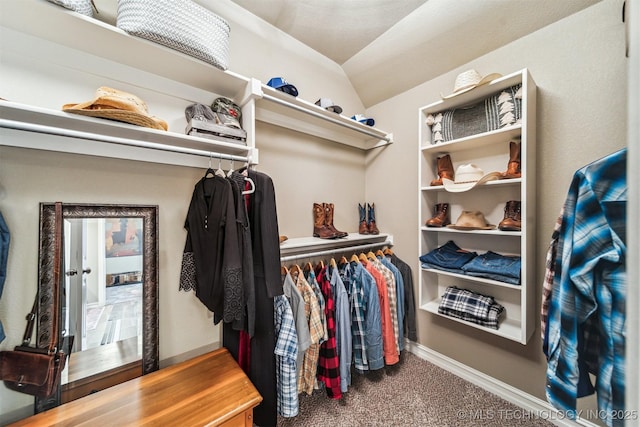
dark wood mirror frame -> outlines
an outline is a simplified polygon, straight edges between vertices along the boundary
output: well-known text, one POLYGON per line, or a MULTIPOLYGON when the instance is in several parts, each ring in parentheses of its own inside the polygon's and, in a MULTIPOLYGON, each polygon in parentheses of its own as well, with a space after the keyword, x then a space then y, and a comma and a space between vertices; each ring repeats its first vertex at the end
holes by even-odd
MULTIPOLYGON (((143 219, 143 274, 142 313, 143 319, 142 336, 142 375, 152 372, 159 368, 158 300, 158 206, 146 205, 122 205, 76 204, 63 203, 63 218, 96 218, 137 217, 143 219)), ((53 283, 54 213, 55 203, 40 203, 39 285, 39 293, 36 343, 38 347, 47 347, 49 337, 51 332, 53 315, 61 318, 62 313, 52 313, 53 283)), ((36 414, 61 404, 61 386, 55 394, 46 398, 35 398, 35 410, 36 414)))

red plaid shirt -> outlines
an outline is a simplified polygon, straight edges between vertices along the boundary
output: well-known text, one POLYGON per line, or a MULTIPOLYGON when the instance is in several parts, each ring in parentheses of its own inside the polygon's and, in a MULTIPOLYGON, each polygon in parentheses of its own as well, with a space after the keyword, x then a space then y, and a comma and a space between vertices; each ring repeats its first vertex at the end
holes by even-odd
POLYGON ((335 305, 331 288, 331 285, 326 276, 326 266, 320 270, 316 270, 317 281, 320 287, 325 300, 325 312, 327 323, 328 340, 321 344, 317 375, 318 380, 324 383, 326 388, 327 396, 333 399, 340 399, 342 395, 340 384, 340 377, 339 360, 337 351, 336 340, 335 305))

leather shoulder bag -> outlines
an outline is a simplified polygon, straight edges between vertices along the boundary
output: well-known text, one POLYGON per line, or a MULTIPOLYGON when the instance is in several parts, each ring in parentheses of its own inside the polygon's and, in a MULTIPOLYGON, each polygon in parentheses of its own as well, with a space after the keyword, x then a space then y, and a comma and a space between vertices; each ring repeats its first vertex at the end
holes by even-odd
POLYGON ((38 293, 31 311, 27 316, 27 323, 22 345, 16 346, 13 351, 0 351, 0 377, 4 382, 7 388, 39 397, 46 397, 51 395, 55 392, 60 381, 61 373, 65 366, 66 360, 66 355, 59 347, 59 314, 62 259, 62 206, 61 202, 56 202, 55 207, 54 273, 53 278, 54 285, 53 300, 53 323, 49 340, 48 346, 40 348, 30 346, 37 309, 38 293))

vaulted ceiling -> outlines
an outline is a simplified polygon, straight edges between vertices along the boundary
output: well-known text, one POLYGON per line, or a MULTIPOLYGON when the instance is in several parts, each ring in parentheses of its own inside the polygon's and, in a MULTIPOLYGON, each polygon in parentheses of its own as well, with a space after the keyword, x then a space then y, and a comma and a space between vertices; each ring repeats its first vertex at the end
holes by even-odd
POLYGON ((594 4, 601 0, 333 0, 231 0, 236 4, 268 22, 341 65, 364 104, 368 107, 462 65, 515 40, 594 4))

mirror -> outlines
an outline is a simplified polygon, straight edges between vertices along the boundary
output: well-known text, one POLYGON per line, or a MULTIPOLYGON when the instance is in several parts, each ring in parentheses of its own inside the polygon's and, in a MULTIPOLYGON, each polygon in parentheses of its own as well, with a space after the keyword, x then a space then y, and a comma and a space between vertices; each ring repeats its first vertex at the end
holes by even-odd
POLYGON ((36 412, 43 411, 123 381, 157 370, 159 365, 158 342, 158 243, 157 238, 158 206, 123 205, 63 204, 65 260, 64 285, 61 289, 60 313, 52 313, 53 283, 54 203, 41 203, 40 208, 39 291, 37 333, 37 347, 46 346, 51 332, 53 316, 59 316, 61 346, 69 356, 58 391, 48 398, 36 398, 36 412))

